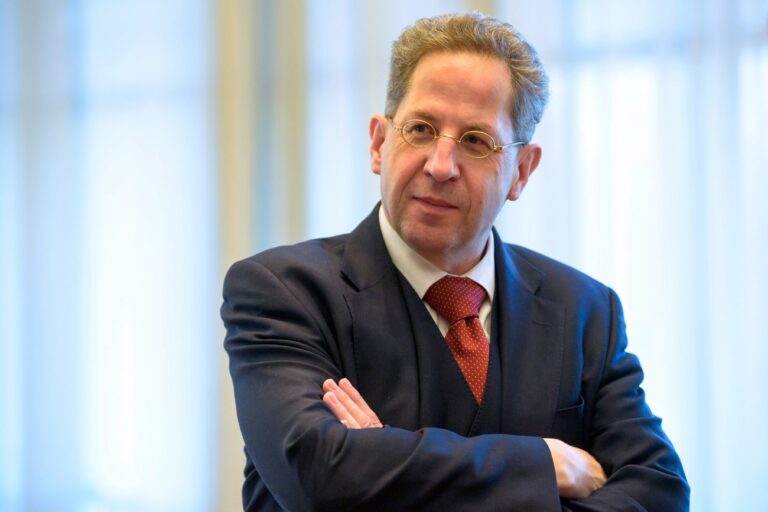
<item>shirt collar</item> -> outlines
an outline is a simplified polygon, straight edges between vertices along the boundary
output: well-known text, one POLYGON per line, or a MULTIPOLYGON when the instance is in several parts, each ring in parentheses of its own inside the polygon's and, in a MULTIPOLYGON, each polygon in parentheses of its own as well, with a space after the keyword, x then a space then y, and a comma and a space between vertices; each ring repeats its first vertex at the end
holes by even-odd
MULTIPOLYGON (((430 286, 443 277, 450 274, 438 268, 420 255, 408 245, 393 228, 381 205, 379 209, 379 223, 386 248, 394 264, 421 298, 423 298, 430 286)), ((476 265, 460 277, 467 277, 478 283, 486 290, 489 301, 493 300, 495 288, 494 236, 489 236, 483 256, 476 265)))

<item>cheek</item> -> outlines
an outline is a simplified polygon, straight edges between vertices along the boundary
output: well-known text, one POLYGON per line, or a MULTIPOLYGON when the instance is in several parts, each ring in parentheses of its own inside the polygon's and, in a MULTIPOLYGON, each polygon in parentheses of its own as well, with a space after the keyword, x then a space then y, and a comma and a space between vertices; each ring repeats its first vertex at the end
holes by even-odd
POLYGON ((398 153, 393 155, 388 164, 388 174, 387 178, 388 184, 389 193, 402 194, 409 185, 421 168, 419 165, 419 159, 407 153, 398 153))
POLYGON ((510 181, 499 175, 490 177, 483 183, 477 185, 475 197, 482 197, 481 204, 482 208, 493 213, 504 200, 509 189, 510 181))
POLYGON ((396 162, 391 161, 386 163, 383 169, 380 178, 380 187, 382 200, 386 205, 392 215, 399 209, 399 203, 401 203, 407 183, 399 166, 396 162))
POLYGON ((506 200, 507 191, 500 182, 496 180, 490 180, 483 185, 478 187, 473 195, 476 199, 472 204, 472 211, 471 216, 475 219, 472 224, 481 227, 492 224, 497 216, 506 200))

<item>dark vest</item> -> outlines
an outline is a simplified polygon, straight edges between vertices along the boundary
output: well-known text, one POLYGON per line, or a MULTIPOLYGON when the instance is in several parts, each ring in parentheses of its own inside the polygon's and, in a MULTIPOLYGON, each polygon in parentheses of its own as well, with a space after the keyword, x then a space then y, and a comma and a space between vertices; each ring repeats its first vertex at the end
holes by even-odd
POLYGON ((489 368, 485 393, 479 408, 455 360, 438 327, 421 300, 402 274, 397 273, 411 324, 417 358, 419 387, 418 391, 419 417, 419 428, 432 427, 448 429, 461 435, 466 436, 500 432, 500 400, 501 374, 497 336, 498 330, 498 313, 495 300, 491 312, 492 321, 489 368))

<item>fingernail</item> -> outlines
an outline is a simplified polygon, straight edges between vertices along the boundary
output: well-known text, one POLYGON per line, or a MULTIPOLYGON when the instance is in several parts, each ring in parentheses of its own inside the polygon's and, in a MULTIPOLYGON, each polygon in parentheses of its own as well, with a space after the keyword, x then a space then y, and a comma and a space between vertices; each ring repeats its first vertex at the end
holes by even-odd
POLYGON ((328 391, 325 395, 332 404, 336 405, 340 404, 339 403, 338 399, 332 391, 328 391))

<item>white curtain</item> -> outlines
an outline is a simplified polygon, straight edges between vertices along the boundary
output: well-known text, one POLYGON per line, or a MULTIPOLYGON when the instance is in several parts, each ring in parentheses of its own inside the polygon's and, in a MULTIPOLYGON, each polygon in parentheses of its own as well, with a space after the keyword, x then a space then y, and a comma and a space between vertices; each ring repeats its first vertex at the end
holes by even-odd
POLYGON ((1 0, 0 9, 0 291, 0 509, 4 511, 210 511, 215 502, 218 359, 219 354, 217 200, 211 108, 211 28, 208 2, 190 0, 113 2, 87 1, 1 0))
POLYGON ((768 326, 763 319, 768 303, 768 209, 763 198, 768 182, 768 4, 760 1, 596 1, 499 2, 499 15, 516 24, 540 50, 552 77, 553 100, 536 137, 544 149, 544 160, 521 204, 508 206, 499 226, 508 238, 549 253, 603 280, 618 291, 625 305, 631 349, 639 355, 646 371, 645 387, 652 406, 680 452, 692 487, 693 511, 754 510, 764 501, 762 488, 768 474, 764 461, 768 451, 768 418, 762 386, 768 371, 768 326))

